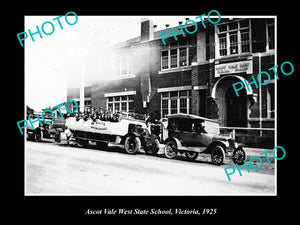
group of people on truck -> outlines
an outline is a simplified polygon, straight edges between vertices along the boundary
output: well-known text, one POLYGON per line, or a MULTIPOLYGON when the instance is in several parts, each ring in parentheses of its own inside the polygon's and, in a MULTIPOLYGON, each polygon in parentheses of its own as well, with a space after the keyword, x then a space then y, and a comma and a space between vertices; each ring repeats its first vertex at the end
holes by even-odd
POLYGON ((82 119, 85 121, 91 119, 95 122, 98 119, 102 121, 119 122, 121 117, 121 113, 119 112, 113 112, 109 109, 110 110, 103 110, 103 108, 97 109, 96 107, 92 107, 90 111, 86 111, 86 110, 82 113, 83 112, 78 112, 75 114, 76 120, 76 121, 80 121, 78 120, 82 119))

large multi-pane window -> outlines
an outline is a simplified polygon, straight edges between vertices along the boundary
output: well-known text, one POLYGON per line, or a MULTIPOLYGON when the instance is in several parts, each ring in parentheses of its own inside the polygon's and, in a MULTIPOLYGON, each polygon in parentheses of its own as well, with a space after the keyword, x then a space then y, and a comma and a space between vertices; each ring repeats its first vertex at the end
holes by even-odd
POLYGON ((186 41, 184 44, 177 42, 176 44, 171 45, 163 46, 161 52, 161 70, 165 70, 177 68, 186 67, 189 65, 189 59, 188 55, 189 49, 186 41))
POLYGON ((130 95, 126 96, 121 96, 107 97, 107 109, 113 112, 134 112, 134 97, 133 95, 130 95))
POLYGON ((161 94, 161 116, 164 117, 169 114, 185 113, 187 114, 191 113, 191 91, 189 90, 185 90, 181 91, 177 91, 163 92, 161 94))
POLYGON ((238 54, 246 53, 251 51, 250 38, 250 30, 249 19, 244 19, 246 20, 243 20, 231 22, 217 26, 218 50, 219 57, 220 56, 228 56, 238 54))

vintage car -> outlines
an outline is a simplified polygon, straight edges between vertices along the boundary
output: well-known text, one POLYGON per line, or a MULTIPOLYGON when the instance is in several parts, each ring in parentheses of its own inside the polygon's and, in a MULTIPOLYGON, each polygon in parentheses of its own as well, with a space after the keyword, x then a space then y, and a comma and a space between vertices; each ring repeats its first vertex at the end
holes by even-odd
POLYGON ((78 120, 74 117, 70 117, 66 119, 66 136, 68 137, 68 141, 74 141, 78 147, 84 147, 88 145, 89 141, 96 142, 96 144, 99 148, 103 149, 107 147, 109 143, 123 145, 127 153, 133 154, 141 150, 142 146, 146 154, 156 154, 159 150, 159 145, 160 145, 158 137, 150 132, 146 125, 145 120, 137 119, 136 120, 137 116, 122 115, 118 121, 105 121, 98 119, 94 120, 90 118, 86 120, 82 118, 78 120))
POLYGON ((199 153, 204 153, 211 154, 212 163, 218 165, 222 164, 226 154, 232 157, 234 163, 241 165, 246 158, 246 154, 241 145, 237 144, 232 137, 219 135, 219 122, 215 120, 205 118, 193 115, 183 114, 173 114, 161 120, 162 126, 161 140, 165 144, 164 151, 166 158, 175 158, 178 152, 185 155, 189 160, 194 160, 198 157, 199 153))
MULTIPOLYGON (((35 123, 34 126, 34 130, 29 122, 28 125, 26 129, 27 135, 27 139, 30 140, 34 141, 38 141, 38 142, 44 139, 50 139, 54 138, 55 141, 59 141, 60 137, 60 132, 64 131, 64 127, 65 119, 63 118, 55 118, 53 122, 49 123, 45 123, 45 122, 41 120, 42 125, 41 127, 39 123, 35 123)), ((50 119, 45 119, 48 121, 50 121, 50 119)))

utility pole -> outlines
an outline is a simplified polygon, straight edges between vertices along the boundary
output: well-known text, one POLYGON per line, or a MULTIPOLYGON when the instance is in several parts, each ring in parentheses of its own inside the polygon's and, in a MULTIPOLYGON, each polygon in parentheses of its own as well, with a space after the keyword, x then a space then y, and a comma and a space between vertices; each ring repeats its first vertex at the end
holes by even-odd
POLYGON ((84 83, 85 79, 84 75, 83 66, 81 63, 80 70, 80 112, 82 112, 83 114, 84 110, 84 98, 85 100, 84 91, 84 85, 85 87, 84 83))

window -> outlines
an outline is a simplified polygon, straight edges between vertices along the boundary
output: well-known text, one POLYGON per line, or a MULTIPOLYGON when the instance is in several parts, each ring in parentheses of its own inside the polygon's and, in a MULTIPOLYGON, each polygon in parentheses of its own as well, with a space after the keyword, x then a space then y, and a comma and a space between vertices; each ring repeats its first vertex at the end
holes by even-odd
POLYGON ((246 30, 242 30, 241 33, 241 47, 242 53, 246 52, 250 52, 250 42, 249 33, 249 29, 244 29, 246 30))
POLYGON ((227 43, 226 34, 219 34, 219 44, 220 56, 226 56, 227 54, 227 43))
POLYGON ((218 45, 218 49, 217 53, 221 56, 227 56, 239 54, 246 53, 251 51, 250 38, 250 32, 249 19, 243 19, 245 20, 241 20, 219 25, 217 31, 218 45))
POLYGON ((128 104, 128 112, 134 112, 134 102, 133 101, 129 101, 128 104))
POLYGON ((128 95, 130 96, 121 96, 107 97, 107 109, 112 111, 113 112, 121 112, 119 111, 126 112, 134 112, 134 96, 132 95, 128 95))
POLYGON ((163 52, 162 50, 162 69, 168 69, 169 67, 168 51, 169 50, 164 50, 163 52))
POLYGON ((274 23, 268 23, 267 26, 267 44, 268 50, 274 49, 275 45, 275 37, 274 39, 275 32, 274 23))
POLYGON ((127 102, 121 102, 121 111, 125 111, 126 113, 127 109, 127 102))
POLYGON ((231 32, 229 33, 230 41, 230 53, 231 55, 236 54, 238 54, 238 40, 237 31, 233 32, 231 32))
POLYGON ((270 118, 275 118, 275 94, 274 83, 270 83, 267 87, 267 117, 270 118))
POLYGON ((190 101, 191 95, 191 91, 185 90, 184 91, 180 91, 162 92, 161 95, 161 116, 164 117, 169 114, 185 113, 188 114, 191 112, 191 103, 190 105, 191 99, 190 101))
POLYGON ((185 98, 181 98, 179 99, 180 103, 180 113, 187 113, 187 99, 185 98))
POLYGON ((177 62, 177 49, 171 49, 170 53, 171 59, 171 68, 177 68, 178 67, 177 62))
POLYGON ((168 100, 166 99, 162 99, 162 106, 161 104, 162 110, 162 117, 164 117, 169 114, 168 109, 169 109, 168 100))
POLYGON ((127 68, 128 70, 127 66, 128 68, 127 57, 121 57, 121 66, 120 71, 121 69, 121 75, 123 75, 127 74, 128 71, 127 68))
POLYGON ((187 48, 180 48, 179 51, 179 65, 180 67, 185 66, 187 66, 187 48))
POLYGON ((125 53, 119 55, 122 55, 114 60, 113 75, 129 75, 133 73, 132 68, 133 66, 131 65, 132 63, 129 58, 129 56, 125 53))
POLYGON ((176 44, 170 44, 167 46, 163 46, 161 52, 161 70, 165 70, 177 68, 186 67, 189 65, 189 57, 188 51, 189 53, 189 49, 187 46, 187 42, 186 40, 183 44, 181 40, 180 42, 176 42, 176 44))

